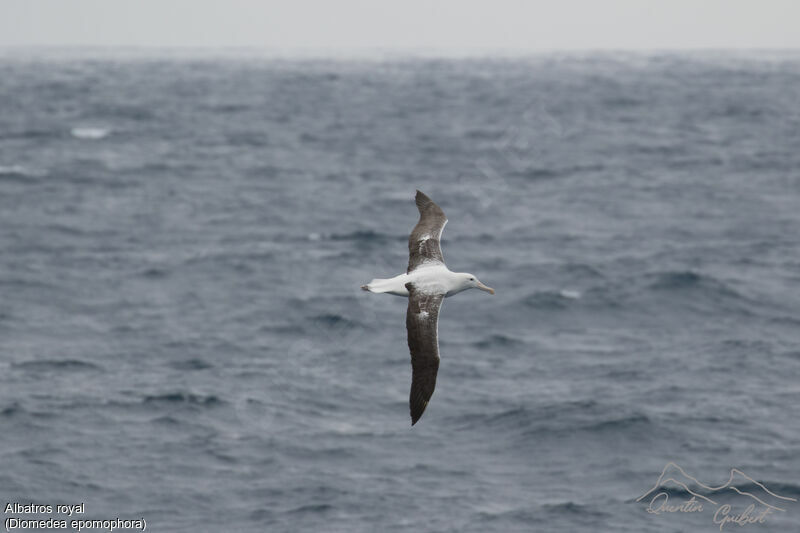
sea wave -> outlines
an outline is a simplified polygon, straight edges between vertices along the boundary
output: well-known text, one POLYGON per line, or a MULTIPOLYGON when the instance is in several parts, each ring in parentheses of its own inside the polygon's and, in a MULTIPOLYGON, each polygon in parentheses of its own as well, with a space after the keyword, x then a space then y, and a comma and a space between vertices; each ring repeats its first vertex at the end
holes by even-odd
POLYGON ((28 361, 13 363, 11 367, 29 371, 56 371, 60 372, 69 371, 79 371, 92 370, 96 371, 103 370, 103 366, 90 362, 73 359, 63 359, 59 360, 44 360, 28 361))
POLYGON ((171 367, 180 370, 204 370, 209 369, 214 367, 214 365, 200 358, 192 358, 174 362, 170 364, 171 367))
POLYGON ((358 230, 351 232, 342 234, 334 233, 328 236, 329 240, 342 241, 376 242, 381 242, 389 240, 396 240, 394 236, 384 233, 377 232, 372 230, 358 230))
POLYGON ((178 391, 176 392, 148 395, 143 398, 142 402, 146 404, 181 404, 208 407, 213 407, 221 405, 225 402, 216 395, 205 395, 188 392, 178 391))
POLYGON ((20 403, 15 401, 8 405, 0 409, 0 416, 8 417, 12 417, 20 414, 24 412, 24 410, 20 403))
POLYGON ((725 283, 714 277, 706 274, 702 274, 689 270, 683 271, 666 271, 653 273, 647 275, 649 288, 656 290, 705 290, 709 292, 715 292, 728 295, 739 296, 736 292, 728 287, 725 283))
POLYGON ((480 427, 493 433, 499 433, 516 436, 520 443, 528 442, 530 438, 562 438, 566 435, 583 434, 599 436, 604 435, 638 434, 642 431, 651 431, 653 421, 643 413, 632 409, 604 406, 592 400, 582 400, 546 405, 517 407, 492 414, 470 415, 461 420, 469 427, 480 427))
POLYGON ((521 346, 525 342, 518 338, 512 336, 501 334, 494 334, 472 343, 472 346, 482 349, 488 349, 496 347, 504 347, 521 346))
POLYGON ((568 308, 575 300, 579 299, 579 296, 576 298, 574 293, 561 290, 547 290, 543 291, 537 291, 524 298, 521 302, 526 306, 542 310, 563 310, 568 308))

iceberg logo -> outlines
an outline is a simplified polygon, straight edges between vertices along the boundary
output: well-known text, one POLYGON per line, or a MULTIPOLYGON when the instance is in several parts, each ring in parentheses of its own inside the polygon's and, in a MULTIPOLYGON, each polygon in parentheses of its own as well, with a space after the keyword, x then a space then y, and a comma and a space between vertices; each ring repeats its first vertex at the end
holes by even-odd
POLYGON ((675 513, 703 513, 709 510, 713 515, 713 522, 719 526, 721 532, 726 525, 733 524, 740 526, 765 523, 772 514, 786 512, 789 505, 798 501, 794 498, 780 495, 738 469, 731 469, 728 480, 724 484, 715 487, 702 483, 675 463, 671 462, 666 464, 654 486, 635 500, 647 504, 646 512, 657 515, 675 513))

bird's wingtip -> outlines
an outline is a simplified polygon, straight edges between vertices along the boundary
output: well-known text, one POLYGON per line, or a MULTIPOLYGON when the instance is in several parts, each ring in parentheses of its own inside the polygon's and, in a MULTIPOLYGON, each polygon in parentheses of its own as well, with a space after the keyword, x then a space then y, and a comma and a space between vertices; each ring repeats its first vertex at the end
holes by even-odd
POLYGON ((425 210, 431 205, 434 205, 433 200, 424 193, 417 188, 415 198, 415 202, 421 214, 425 210))
POLYGON ((428 404, 428 401, 423 401, 422 403, 410 404, 411 425, 413 426, 420 420, 424 413, 428 404))

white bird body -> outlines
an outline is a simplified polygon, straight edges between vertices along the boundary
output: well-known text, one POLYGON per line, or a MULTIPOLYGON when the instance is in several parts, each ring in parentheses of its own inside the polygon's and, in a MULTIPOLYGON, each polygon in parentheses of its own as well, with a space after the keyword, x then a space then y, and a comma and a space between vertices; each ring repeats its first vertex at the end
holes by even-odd
POLYGON ((367 290, 374 293, 384 293, 407 297, 409 293, 405 284, 412 282, 422 292, 432 294, 443 294, 448 297, 475 286, 469 281, 475 277, 466 273, 454 273, 445 266, 437 263, 415 269, 409 273, 404 273, 389 279, 374 279, 366 285, 367 290))

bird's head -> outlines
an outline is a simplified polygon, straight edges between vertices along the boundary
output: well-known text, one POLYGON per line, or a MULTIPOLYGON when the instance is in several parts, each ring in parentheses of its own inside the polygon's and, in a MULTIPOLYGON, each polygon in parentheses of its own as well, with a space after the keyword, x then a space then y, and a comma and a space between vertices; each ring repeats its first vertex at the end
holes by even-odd
POLYGON ((460 274, 463 279, 462 283, 463 283, 465 289, 472 288, 476 288, 494 295, 496 291, 492 288, 487 286, 480 281, 475 275, 467 273, 460 274))

